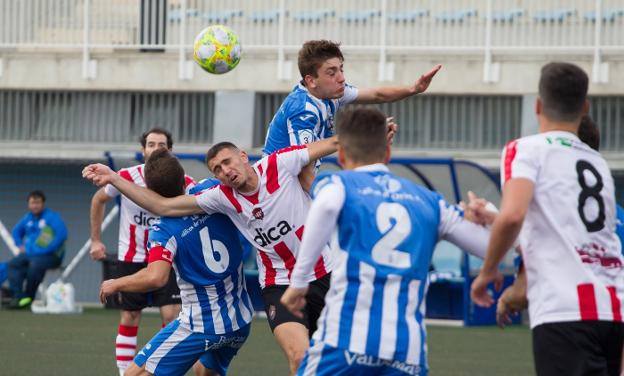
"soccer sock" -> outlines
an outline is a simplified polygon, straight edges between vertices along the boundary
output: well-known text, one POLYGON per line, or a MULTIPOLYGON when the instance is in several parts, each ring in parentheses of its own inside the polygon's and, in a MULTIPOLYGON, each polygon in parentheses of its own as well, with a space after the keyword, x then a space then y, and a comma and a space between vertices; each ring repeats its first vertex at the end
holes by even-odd
POLYGON ((118 330, 118 334, 116 338, 116 357, 117 367, 121 370, 125 370, 129 366, 133 359, 136 351, 137 343, 138 326, 126 326, 120 324, 118 330))

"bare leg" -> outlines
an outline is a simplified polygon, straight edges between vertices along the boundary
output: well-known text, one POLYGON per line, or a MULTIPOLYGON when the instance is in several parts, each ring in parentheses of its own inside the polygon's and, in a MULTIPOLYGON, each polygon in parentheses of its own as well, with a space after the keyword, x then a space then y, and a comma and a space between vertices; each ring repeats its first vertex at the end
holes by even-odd
POLYGON ((309 345, 308 331, 306 327, 300 323, 296 322, 287 322, 279 325, 274 329, 274 336, 287 357, 289 366, 289 371, 291 376, 295 375, 309 345))

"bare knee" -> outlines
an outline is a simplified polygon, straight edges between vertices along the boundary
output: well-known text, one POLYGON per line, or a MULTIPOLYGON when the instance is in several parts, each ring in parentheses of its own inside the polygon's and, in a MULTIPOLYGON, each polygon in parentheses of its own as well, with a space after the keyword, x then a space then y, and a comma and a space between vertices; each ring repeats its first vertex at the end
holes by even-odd
POLYGON ((178 304, 173 304, 171 305, 161 306, 160 309, 161 318, 164 323, 167 324, 174 320, 178 317, 180 310, 180 305, 178 304))
POLYGON ((125 376, 145 376, 154 375, 144 369, 145 365, 144 364, 141 368, 136 363, 132 362, 129 367, 125 370, 124 375, 125 376))
POLYGON ((121 324, 127 326, 139 326, 140 321, 141 317, 141 311, 129 311, 123 310, 119 312, 121 312, 120 321, 121 324))
POLYGON ((207 368, 198 360, 193 366, 192 368, 195 375, 196 376, 222 376, 218 372, 212 369, 207 368))

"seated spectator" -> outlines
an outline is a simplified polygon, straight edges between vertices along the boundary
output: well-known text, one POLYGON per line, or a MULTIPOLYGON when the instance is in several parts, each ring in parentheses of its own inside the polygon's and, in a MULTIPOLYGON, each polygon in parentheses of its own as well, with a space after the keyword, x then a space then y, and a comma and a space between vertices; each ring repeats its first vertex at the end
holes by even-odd
POLYGON ((67 238, 67 229, 59 214, 45 207, 45 196, 42 191, 36 190, 28 194, 28 213, 17 223, 12 232, 13 240, 21 252, 8 262, 8 279, 13 298, 10 305, 11 308, 28 308, 35 296, 38 287, 45 275, 45 270, 60 267, 64 253, 64 244, 67 238))

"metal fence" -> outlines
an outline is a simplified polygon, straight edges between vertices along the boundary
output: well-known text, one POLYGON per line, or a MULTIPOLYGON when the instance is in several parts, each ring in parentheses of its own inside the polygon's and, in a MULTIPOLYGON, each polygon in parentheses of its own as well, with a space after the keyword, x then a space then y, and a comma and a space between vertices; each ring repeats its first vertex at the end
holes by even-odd
POLYGON ((64 91, 0 91, 0 140, 64 142, 134 143, 142 132, 155 126, 164 126, 176 135, 176 142, 197 143, 212 143, 214 104, 214 93, 104 92, 64 91))
MULTIPOLYGON (((440 149, 485 150, 499 150, 507 141, 520 136, 522 98, 518 96, 493 96, 473 95, 469 96, 449 95, 428 95, 411 97, 401 101, 377 106, 384 113, 395 117, 400 129, 394 145, 399 148, 440 149)), ((276 112, 285 95, 281 94, 258 94, 256 102, 255 146, 262 146, 269 122, 276 112)))
POLYGON ((246 51, 275 51, 281 63, 287 51, 296 51, 304 40, 317 38, 339 39, 346 51, 366 51, 379 56, 381 68, 395 54, 419 53, 424 51, 454 54, 469 52, 482 54, 486 69, 490 69, 493 54, 567 54, 593 57, 595 74, 605 56, 624 54, 624 5, 621 0, 395 0, 315 0, 230 0, 226 2, 214 0, 0 0, 0 48, 37 49, 82 49, 86 70, 90 53, 95 50, 132 49, 177 52, 182 62, 186 60, 194 36, 207 25, 219 23, 231 26, 240 36, 246 51))

